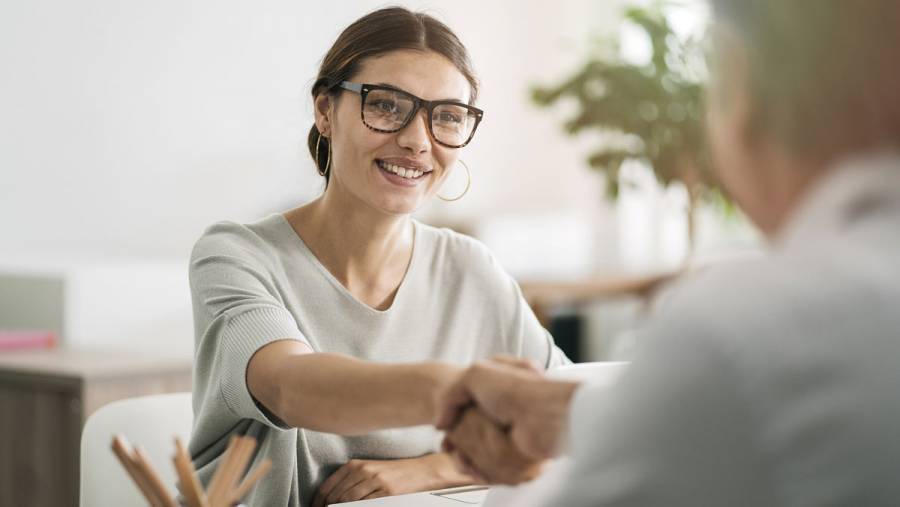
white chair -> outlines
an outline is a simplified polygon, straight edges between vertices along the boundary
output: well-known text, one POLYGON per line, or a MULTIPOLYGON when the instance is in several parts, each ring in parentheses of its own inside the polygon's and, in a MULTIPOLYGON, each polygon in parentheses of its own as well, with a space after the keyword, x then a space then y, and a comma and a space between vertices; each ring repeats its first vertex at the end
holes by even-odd
POLYGON ((185 392, 132 398, 114 402, 104 406, 89 417, 81 437, 80 484, 80 506, 85 507, 145 507, 147 503, 114 455, 110 447, 113 436, 120 433, 134 445, 145 449, 154 467, 174 495, 177 478, 172 459, 175 450, 174 437, 178 436, 186 443, 190 435, 192 423, 191 393, 185 392))

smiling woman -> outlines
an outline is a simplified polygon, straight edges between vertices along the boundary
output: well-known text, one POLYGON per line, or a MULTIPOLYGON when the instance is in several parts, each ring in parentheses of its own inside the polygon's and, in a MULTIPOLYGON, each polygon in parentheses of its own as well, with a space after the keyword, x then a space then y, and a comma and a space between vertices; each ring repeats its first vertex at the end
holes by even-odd
POLYGON ((347 27, 327 54, 312 89, 316 117, 307 142, 326 185, 323 194, 311 202, 250 224, 220 223, 210 226, 193 248, 190 271, 196 338, 194 398, 195 422, 189 450, 203 481, 209 481, 232 435, 253 435, 261 442, 254 460, 273 459, 274 469, 245 501, 248 505, 314 506, 474 483, 474 479, 457 471, 448 455, 439 451, 440 434, 428 425, 434 420, 436 395, 460 375, 459 366, 500 354, 524 358, 546 368, 568 362, 526 304, 517 285, 479 242, 451 231, 430 227, 413 220, 410 215, 434 196, 457 163, 460 150, 472 140, 484 113, 474 105, 478 88, 465 48, 445 25, 426 15, 398 8, 375 11, 347 27))
POLYGON ((336 81, 315 96, 316 123, 312 137, 317 137, 313 149, 326 150, 324 166, 319 160, 319 170, 328 182, 326 196, 346 194, 389 213, 412 213, 436 192, 456 163, 459 149, 469 141, 483 113, 467 103, 475 88, 449 59, 435 50, 399 49, 365 59, 353 76, 354 81, 336 81), (430 100, 418 98, 427 93, 430 100))

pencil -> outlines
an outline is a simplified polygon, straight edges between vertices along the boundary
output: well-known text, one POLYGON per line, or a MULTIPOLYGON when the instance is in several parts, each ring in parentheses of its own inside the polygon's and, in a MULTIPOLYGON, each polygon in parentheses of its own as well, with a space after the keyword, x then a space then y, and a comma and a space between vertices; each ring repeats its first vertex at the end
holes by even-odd
POLYGON ((219 463, 210 481, 207 491, 208 499, 211 505, 217 506, 217 502, 218 492, 221 487, 220 485, 222 481, 225 469, 225 465, 230 461, 231 457, 235 451, 235 445, 238 440, 238 436, 233 436, 230 440, 228 446, 219 461, 219 463))
POLYGON ((128 442, 120 434, 113 437, 112 446, 112 450, 136 485, 145 498, 154 507, 160 507, 160 504, 153 489, 149 484, 149 480, 145 475, 132 456, 130 451, 128 442))
POLYGON ((255 439, 248 437, 239 437, 235 444, 235 448, 229 461, 225 464, 221 482, 218 489, 215 493, 215 502, 218 503, 226 502, 237 485, 238 480, 243 476, 250 458, 256 445, 255 439))
POLYGON ((256 441, 251 437, 243 437, 238 455, 237 453, 232 469, 228 471, 230 474, 225 482, 226 488, 223 489, 224 496, 227 498, 238 485, 239 481, 245 476, 249 462, 252 456, 256 446, 256 441))
POLYGON ((266 475, 271 468, 272 464, 270 459, 266 458, 248 475, 236 490, 234 490, 229 501, 233 503, 239 503, 249 492, 256 482, 266 475))
POLYGON ((134 450, 134 454, 138 463, 145 471, 145 473, 149 480, 151 486, 156 493, 157 498, 160 500, 160 504, 164 507, 179 507, 174 499, 170 494, 160 477, 152 465, 148 457, 142 448, 136 447, 134 450))
POLYGON ((176 454, 172 457, 181 483, 184 497, 188 503, 188 507, 209 507, 206 498, 206 496, 200 484, 189 456, 183 444, 180 439, 175 437, 176 449, 176 454))

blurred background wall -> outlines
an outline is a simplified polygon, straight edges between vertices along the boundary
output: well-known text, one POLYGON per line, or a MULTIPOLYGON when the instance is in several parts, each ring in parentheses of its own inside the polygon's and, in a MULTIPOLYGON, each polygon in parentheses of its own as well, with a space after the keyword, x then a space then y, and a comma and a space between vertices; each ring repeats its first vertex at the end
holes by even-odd
MULTIPOLYGON (((315 198, 323 187, 304 145, 312 117, 309 89, 322 56, 343 27, 384 2, 365 0, 316 3, 280 0, 164 0, 152 2, 34 0, 0 3, 0 266, 13 275, 27 272, 72 279, 69 298, 90 298, 97 314, 126 312, 125 305, 141 304, 146 337, 125 320, 102 331, 76 323, 62 333, 81 336, 76 342, 104 344, 126 339, 131 344, 145 343, 151 336, 189 352, 190 320, 185 266, 192 244, 207 225, 219 220, 251 221, 315 198), (83 273, 106 270, 92 283, 83 273), (151 322, 168 318, 157 330, 151 322)), ((567 0, 557 2, 534 1, 401 1, 401 5, 424 10, 447 22, 469 48, 482 84, 479 103, 487 118, 463 156, 473 172, 472 191, 460 202, 430 204, 418 214, 423 221, 458 226, 483 239, 519 279, 573 279, 593 272, 637 271, 677 266, 685 254, 683 206, 677 193, 662 191, 637 170, 636 185, 614 204, 605 199, 601 177, 586 167, 586 147, 597 139, 565 137, 560 124, 565 111, 537 109, 528 99, 531 86, 557 82, 583 62, 590 40, 620 31, 620 1, 567 0)), ((679 23, 689 29, 703 24, 702 10, 688 9, 679 23)), ((622 48, 641 58, 641 40, 622 48)), ((5 299, 8 310, 17 296, 5 299)))
MULTIPOLYGON (((272 0, 256 2, 209 0, 143 2, 38 0, 33 2, 4 2, 0 11, 0 57, 4 76, 0 83, 0 139, 2 249, 5 254, 49 253, 84 256, 184 258, 205 226, 219 219, 249 220, 308 201, 322 189, 304 144, 312 119, 309 89, 321 58, 343 27, 384 2, 360 0, 324 3, 272 0)), ((579 60, 581 44, 595 31, 614 28, 613 3, 572 0, 561 3, 463 0, 458 2, 405 2, 407 6, 431 12, 449 24, 469 47, 484 87, 480 102, 488 117, 465 158, 475 173, 472 191, 463 201, 426 210, 429 217, 461 220, 499 214, 587 212, 597 207, 600 193, 594 178, 582 167, 581 158, 546 112, 529 106, 527 88, 573 67, 579 60)))

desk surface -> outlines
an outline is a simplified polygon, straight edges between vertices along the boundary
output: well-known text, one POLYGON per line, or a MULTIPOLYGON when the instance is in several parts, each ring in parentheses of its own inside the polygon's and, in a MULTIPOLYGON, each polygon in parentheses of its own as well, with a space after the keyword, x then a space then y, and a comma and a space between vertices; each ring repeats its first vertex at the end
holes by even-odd
POLYGON ((642 296, 651 293, 662 284, 675 277, 680 273, 673 271, 650 273, 632 275, 600 276, 587 277, 579 280, 563 281, 521 281, 520 285, 526 299, 530 301, 538 301, 545 304, 550 303, 575 303, 610 297, 616 297, 630 295, 642 296))
POLYGON ((121 350, 101 350, 60 348, 36 350, 4 352, 0 355, 0 374, 7 373, 30 374, 66 378, 93 379, 112 377, 119 377, 130 374, 163 374, 177 372, 190 371, 193 358, 180 355, 170 355, 121 350))
POLYGON ((364 500, 331 505, 335 506, 360 507, 481 507, 485 501, 490 489, 483 486, 466 486, 460 488, 393 496, 369 500, 364 500))

